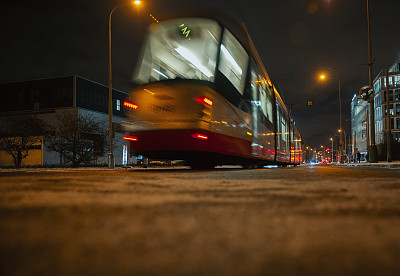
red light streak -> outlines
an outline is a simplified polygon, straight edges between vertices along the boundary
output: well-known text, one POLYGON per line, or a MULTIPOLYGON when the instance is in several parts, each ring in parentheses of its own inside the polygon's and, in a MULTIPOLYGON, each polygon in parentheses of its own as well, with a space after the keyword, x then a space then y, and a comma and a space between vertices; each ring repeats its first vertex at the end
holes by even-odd
POLYGON ((124 140, 133 141, 137 141, 138 139, 138 137, 125 135, 123 138, 124 140))
POLYGON ((199 103, 205 105, 213 106, 211 105, 213 105, 213 101, 205 96, 199 96, 195 97, 195 100, 199 103))
POLYGON ((125 100, 123 104, 124 107, 128 107, 127 108, 136 110, 138 107, 139 106, 127 100, 125 100))
POLYGON ((192 137, 196 139, 205 140, 209 139, 207 138, 209 137, 203 134, 197 133, 194 134, 192 134, 192 137))

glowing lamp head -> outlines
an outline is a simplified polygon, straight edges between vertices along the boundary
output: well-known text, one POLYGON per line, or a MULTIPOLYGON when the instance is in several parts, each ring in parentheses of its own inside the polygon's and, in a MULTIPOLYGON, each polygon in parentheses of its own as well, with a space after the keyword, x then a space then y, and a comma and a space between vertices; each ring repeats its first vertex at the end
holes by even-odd
POLYGON ((138 0, 136 0, 132 2, 136 5, 138 5, 142 2, 138 0))
POLYGON ((324 80, 325 79, 325 75, 320 75, 320 79, 324 80))

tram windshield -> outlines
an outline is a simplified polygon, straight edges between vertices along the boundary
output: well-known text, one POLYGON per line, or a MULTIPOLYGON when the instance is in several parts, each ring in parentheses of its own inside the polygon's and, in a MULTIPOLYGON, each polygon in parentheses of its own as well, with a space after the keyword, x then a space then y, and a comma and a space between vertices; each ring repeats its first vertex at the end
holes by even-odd
POLYGON ((132 79, 140 84, 169 79, 179 78, 204 80, 214 82, 214 77, 221 30, 221 28, 218 23, 210 19, 198 18, 182 18, 161 22, 150 26, 147 40, 145 44, 142 58, 138 68, 132 79))

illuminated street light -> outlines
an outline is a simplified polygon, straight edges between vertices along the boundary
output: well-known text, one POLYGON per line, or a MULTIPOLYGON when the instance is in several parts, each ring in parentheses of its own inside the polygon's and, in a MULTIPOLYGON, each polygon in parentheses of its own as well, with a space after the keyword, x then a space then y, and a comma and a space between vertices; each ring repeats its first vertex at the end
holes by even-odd
MULTIPOLYGON (((113 151, 113 135, 114 133, 113 128, 112 117, 113 113, 112 94, 112 64, 111 59, 112 61, 111 54, 111 23, 112 15, 116 9, 117 9, 123 6, 129 5, 131 3, 126 3, 117 6, 113 8, 109 15, 109 31, 108 29, 109 35, 109 64, 108 68, 109 74, 108 84, 109 88, 109 104, 108 102, 109 110, 109 146, 108 167, 110 169, 114 169, 115 167, 115 163, 113 151)), ((133 2, 136 6, 137 5, 141 4, 139 0, 137 0, 133 2)))
POLYGON ((331 162, 333 163, 334 158, 334 154, 333 143, 333 138, 331 137, 330 139, 332 143, 332 158, 331 162))
MULTIPOLYGON (((341 95, 341 82, 339 77, 337 76, 326 76, 322 74, 321 76, 320 74, 320 79, 324 80, 324 79, 329 77, 331 78, 335 78, 338 80, 338 84, 339 90, 338 88, 339 96, 339 109, 340 125, 340 129, 342 129, 342 114, 341 95)), ((344 161, 342 157, 343 155, 343 135, 341 131, 340 134, 340 142, 339 147, 341 159, 340 157, 340 163, 344 163, 344 161)))

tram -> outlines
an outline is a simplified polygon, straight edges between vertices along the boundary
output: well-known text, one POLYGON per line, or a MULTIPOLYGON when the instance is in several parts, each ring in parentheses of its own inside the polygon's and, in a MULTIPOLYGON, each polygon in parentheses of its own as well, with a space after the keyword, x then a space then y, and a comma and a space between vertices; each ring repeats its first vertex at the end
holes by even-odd
POLYGON ((133 81, 139 85, 132 90, 124 105, 128 111, 128 118, 123 124, 128 134, 123 138, 130 142, 131 153, 154 159, 184 160, 193 168, 211 168, 218 165, 241 165, 246 168, 255 168, 273 164, 284 166, 302 164, 302 150, 301 135, 290 118, 290 113, 272 82, 244 26, 218 16, 196 16, 166 18, 149 26, 137 68, 133 76, 133 81))

